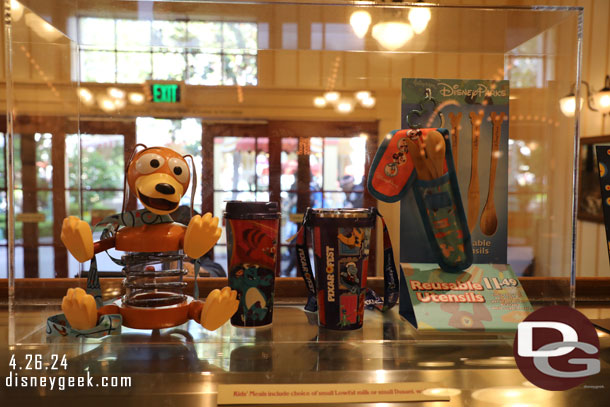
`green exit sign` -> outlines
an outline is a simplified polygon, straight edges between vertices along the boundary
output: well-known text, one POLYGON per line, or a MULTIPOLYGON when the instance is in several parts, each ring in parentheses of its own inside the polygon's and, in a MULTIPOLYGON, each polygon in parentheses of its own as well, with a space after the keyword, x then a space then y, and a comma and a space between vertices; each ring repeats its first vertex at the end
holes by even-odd
POLYGON ((150 87, 152 98, 153 103, 181 103, 181 89, 179 84, 158 84, 151 84, 150 87))

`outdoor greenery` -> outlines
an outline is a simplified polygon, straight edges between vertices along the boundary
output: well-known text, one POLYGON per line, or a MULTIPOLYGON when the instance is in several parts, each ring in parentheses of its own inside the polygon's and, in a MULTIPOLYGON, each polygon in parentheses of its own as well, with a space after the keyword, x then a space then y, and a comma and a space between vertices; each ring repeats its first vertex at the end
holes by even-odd
POLYGON ((159 80, 183 80, 190 85, 257 85, 257 62, 258 32, 256 23, 238 22, 186 21, 152 21, 98 18, 80 18, 79 23, 79 32, 81 40, 80 64, 81 80, 85 82, 120 83, 140 83, 148 79, 159 80), (96 35, 101 32, 114 33, 114 35, 96 35))

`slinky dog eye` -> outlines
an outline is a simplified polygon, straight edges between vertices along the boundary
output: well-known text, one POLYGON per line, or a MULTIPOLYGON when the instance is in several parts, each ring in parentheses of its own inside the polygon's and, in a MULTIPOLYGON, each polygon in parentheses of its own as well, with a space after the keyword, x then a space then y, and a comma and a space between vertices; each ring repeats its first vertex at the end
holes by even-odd
POLYGON ((189 169, 187 163, 181 159, 177 158, 171 158, 168 162, 169 167, 172 172, 177 180, 182 183, 188 182, 189 178, 189 169))
POLYGON ((148 153, 143 155, 139 158, 136 163, 136 169, 138 173, 143 174, 148 174, 153 172, 162 167, 166 160, 161 156, 157 154, 153 153, 148 153))

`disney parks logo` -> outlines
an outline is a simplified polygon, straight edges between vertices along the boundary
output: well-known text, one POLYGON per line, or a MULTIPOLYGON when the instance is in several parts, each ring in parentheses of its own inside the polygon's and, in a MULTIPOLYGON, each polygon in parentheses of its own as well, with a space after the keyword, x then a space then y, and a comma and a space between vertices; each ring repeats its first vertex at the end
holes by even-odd
POLYGON ((450 85, 445 83, 439 82, 439 93, 444 97, 460 96, 464 96, 469 98, 490 97, 507 97, 507 90, 503 89, 493 89, 481 83, 477 84, 475 88, 469 89, 461 88, 459 84, 450 85))

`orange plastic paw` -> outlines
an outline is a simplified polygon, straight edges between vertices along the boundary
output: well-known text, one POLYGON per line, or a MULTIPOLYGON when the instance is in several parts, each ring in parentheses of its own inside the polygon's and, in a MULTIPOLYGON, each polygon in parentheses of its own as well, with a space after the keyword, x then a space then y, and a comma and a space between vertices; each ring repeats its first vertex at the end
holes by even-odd
POLYGON ((97 309, 94 297, 88 294, 81 288, 69 288, 66 295, 63 298, 61 307, 63 312, 71 327, 78 330, 85 330, 93 328, 97 325, 97 309))
POLYGON ((203 217, 199 215, 195 215, 190 221, 187 228, 184 239, 184 252, 190 257, 195 259, 200 257, 209 251, 214 246, 221 236, 222 229, 218 227, 219 219, 213 216, 208 212, 203 217))
POLYGON ((237 310, 239 302, 236 298, 237 296, 237 291, 233 290, 229 287, 225 287, 221 290, 215 289, 208 295, 201 312, 201 317, 200 319, 202 326, 208 330, 213 331, 217 329, 229 320, 237 310))
POLYGON ((76 260, 82 263, 91 259, 94 254, 94 249, 92 233, 89 224, 81 220, 74 216, 70 216, 65 218, 62 225, 61 240, 72 255, 76 260))

